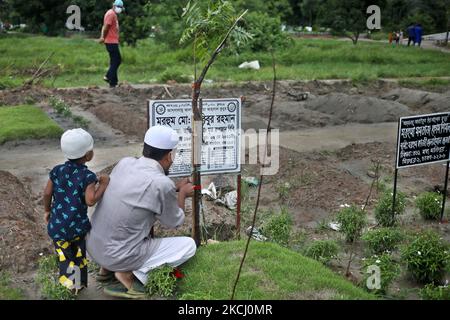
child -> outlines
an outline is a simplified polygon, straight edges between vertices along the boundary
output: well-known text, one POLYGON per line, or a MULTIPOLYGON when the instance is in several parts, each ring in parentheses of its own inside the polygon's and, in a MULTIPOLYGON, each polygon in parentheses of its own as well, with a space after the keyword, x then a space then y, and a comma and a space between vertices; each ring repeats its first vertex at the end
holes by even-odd
POLYGON ((85 237, 91 227, 87 213, 87 207, 95 205, 101 198, 109 182, 109 176, 101 176, 98 181, 95 174, 88 169, 85 163, 93 159, 93 137, 83 129, 73 129, 65 132, 61 138, 61 149, 68 161, 55 167, 50 173, 48 182, 44 192, 45 219, 49 236, 52 238, 59 258, 59 283, 75 292, 87 286, 87 266, 85 237), (96 182, 100 183, 96 190, 96 182))

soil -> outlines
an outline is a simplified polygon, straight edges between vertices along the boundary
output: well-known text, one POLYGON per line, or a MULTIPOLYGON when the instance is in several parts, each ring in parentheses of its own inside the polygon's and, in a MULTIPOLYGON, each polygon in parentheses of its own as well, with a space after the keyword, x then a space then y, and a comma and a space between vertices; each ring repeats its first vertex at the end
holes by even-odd
MULTIPOLYGON (((375 189, 369 194, 373 180, 371 172, 376 162, 381 165, 380 180, 393 178, 397 121, 400 116, 449 111, 450 87, 434 92, 404 88, 392 81, 379 81, 364 85, 354 85, 351 81, 324 81, 282 81, 278 83, 275 110, 271 128, 280 130, 280 152, 279 171, 276 175, 264 177, 260 212, 279 211, 282 205, 287 206, 294 217, 296 231, 305 233, 308 240, 327 238, 341 239, 337 232, 321 228, 324 222, 332 221, 336 212, 345 204, 367 205, 371 213, 378 195, 375 189)), ((0 91, 0 105, 14 105, 34 102, 64 129, 74 127, 73 122, 56 114, 49 106, 49 97, 54 96, 62 99, 72 107, 72 112, 89 120, 89 129, 95 139, 95 157, 88 167, 97 172, 110 172, 117 161, 126 156, 140 156, 142 147, 142 138, 147 127, 147 99, 190 99, 191 85, 172 84, 143 86, 124 85, 113 90, 99 87, 63 89, 27 88, 0 91)), ((51 168, 63 161, 58 140, 9 142, 0 146, 0 186, 0 268, 11 271, 29 290, 29 297, 39 297, 32 287, 36 261, 40 253, 48 253, 52 251, 42 220, 41 203, 42 191, 51 168)), ((270 103, 271 83, 226 84, 205 86, 201 94, 207 98, 244 97, 242 129, 266 129, 270 103)), ((443 187, 445 166, 438 164, 401 170, 399 176, 399 188, 411 198, 421 192, 443 187)), ((207 237, 225 240, 235 236, 235 212, 204 199, 204 221, 207 237)), ((433 228, 439 231, 446 240, 450 241, 449 225, 422 222, 410 208, 401 221, 411 229, 433 228)), ((177 231, 164 230, 160 225, 156 227, 156 235, 190 234, 191 216, 188 201, 186 223, 177 231)), ((243 210, 242 229, 249 226, 256 190, 252 188, 243 210)), ((215 179, 217 185, 236 187, 235 176, 224 176, 220 183, 216 177, 203 177, 204 187, 215 179)), ((363 255, 362 248, 357 249, 356 258, 351 268, 354 282, 360 281, 359 260, 363 255)), ((344 251, 339 262, 334 262, 333 270, 344 273, 349 250, 343 243, 344 251)), ((243 176, 259 176, 259 168, 253 165, 243 165, 243 176)), ((85 295, 86 299, 107 298, 100 295, 94 281, 93 286, 85 295)), ((403 277, 396 285, 395 290, 418 287, 403 277)), ((407 294, 405 298, 415 298, 414 294, 407 294)), ((369 218, 373 225, 375 220, 371 214, 369 218)))

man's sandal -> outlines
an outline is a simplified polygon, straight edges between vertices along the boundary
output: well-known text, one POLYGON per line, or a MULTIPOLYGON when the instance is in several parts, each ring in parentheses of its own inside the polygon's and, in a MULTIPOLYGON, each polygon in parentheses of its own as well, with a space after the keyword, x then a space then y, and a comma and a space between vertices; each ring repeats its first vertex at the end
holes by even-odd
POLYGON ((104 274, 98 273, 95 279, 96 279, 97 282, 114 282, 115 279, 114 272, 108 272, 104 274))
POLYGON ((129 289, 128 289, 120 283, 116 284, 112 284, 104 288, 104 293, 111 296, 120 298, 133 299, 144 299, 146 296, 143 285, 134 281, 131 288, 129 289))

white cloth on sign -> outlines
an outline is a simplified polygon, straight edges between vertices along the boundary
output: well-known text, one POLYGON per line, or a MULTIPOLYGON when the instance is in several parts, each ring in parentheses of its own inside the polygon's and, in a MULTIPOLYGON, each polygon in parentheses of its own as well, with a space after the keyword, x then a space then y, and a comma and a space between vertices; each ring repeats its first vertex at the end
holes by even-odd
POLYGON ((152 127, 148 129, 145 135, 144 142, 148 145, 155 148, 166 150, 170 150, 174 149, 177 145, 179 141, 179 136, 176 131, 169 127, 157 125, 152 127))
POLYGON ((137 270, 133 271, 133 274, 144 284, 146 285, 148 273, 152 270, 161 266, 167 264, 173 267, 177 267, 193 257, 196 251, 196 245, 194 239, 187 237, 172 237, 168 238, 163 238, 157 239, 160 243, 159 247, 143 265, 137 270))

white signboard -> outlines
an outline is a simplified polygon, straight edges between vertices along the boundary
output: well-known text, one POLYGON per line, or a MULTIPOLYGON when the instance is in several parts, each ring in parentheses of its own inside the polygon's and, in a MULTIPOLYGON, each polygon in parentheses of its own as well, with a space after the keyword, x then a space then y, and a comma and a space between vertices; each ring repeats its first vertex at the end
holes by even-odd
MULTIPOLYGON (((201 174, 205 175, 223 173, 233 173, 240 172, 240 155, 241 111, 241 99, 204 99, 202 111, 203 121, 203 133, 202 156, 201 174)), ((191 148, 192 128, 191 124, 192 118, 192 100, 157 100, 155 101, 149 101, 148 110, 148 115, 149 127, 156 125, 163 125, 168 126, 177 131, 180 136, 180 142, 177 148, 176 158, 168 174, 173 177, 180 176, 190 176, 192 171, 191 148)))

